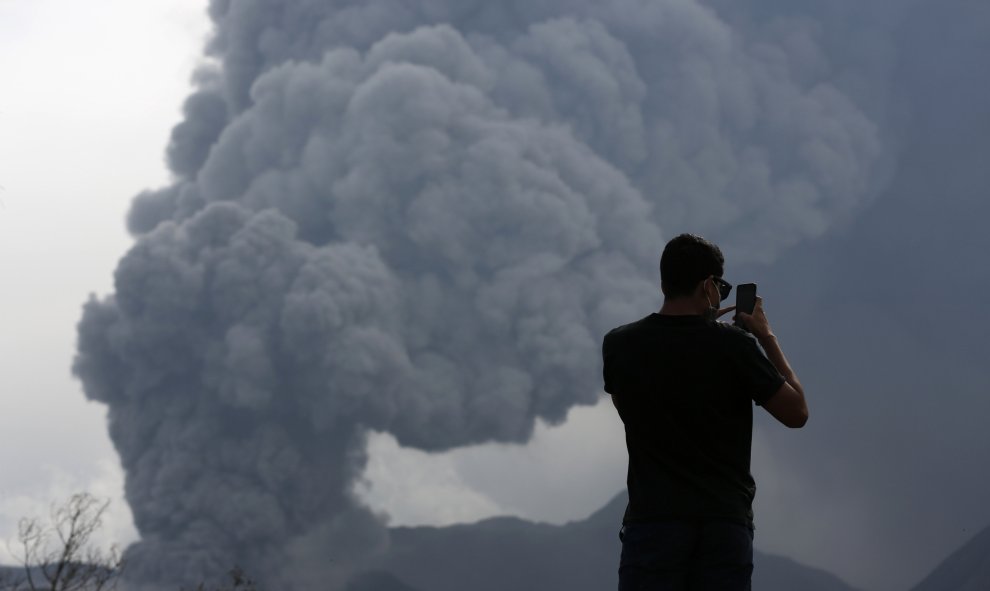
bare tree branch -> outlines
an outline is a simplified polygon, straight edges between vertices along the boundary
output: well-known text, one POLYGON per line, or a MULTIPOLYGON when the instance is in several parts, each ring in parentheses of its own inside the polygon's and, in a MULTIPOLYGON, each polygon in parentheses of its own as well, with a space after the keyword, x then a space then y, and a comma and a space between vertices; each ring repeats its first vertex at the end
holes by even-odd
POLYGON ((121 556, 115 546, 105 551, 93 545, 91 538, 101 527, 110 501, 101 501, 85 492, 74 495, 63 504, 51 506, 48 523, 36 518, 24 518, 19 523, 17 551, 11 551, 18 559, 23 569, 23 578, 11 577, 0 582, 0 591, 110 591, 114 589, 123 566, 121 556))
MULTIPOLYGON (((11 553, 16 556, 23 572, 18 577, 13 571, 0 573, 0 591, 114 591, 123 569, 122 557, 115 546, 105 551, 93 544, 92 538, 102 526, 104 515, 109 506, 109 501, 101 501, 85 492, 71 496, 64 504, 52 505, 47 522, 35 517, 20 519, 16 544, 7 546, 11 553)), ((239 567, 235 566, 227 575, 225 582, 209 584, 201 583, 192 591, 259 591, 256 583, 239 567)))

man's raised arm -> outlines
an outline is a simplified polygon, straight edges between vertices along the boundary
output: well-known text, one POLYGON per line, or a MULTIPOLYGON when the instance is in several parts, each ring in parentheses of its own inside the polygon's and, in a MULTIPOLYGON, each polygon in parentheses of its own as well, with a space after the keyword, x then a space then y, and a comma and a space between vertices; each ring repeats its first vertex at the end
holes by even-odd
POLYGON ((758 297, 752 316, 739 311, 737 315, 743 324, 758 340, 770 361, 786 381, 762 406, 781 423, 791 428, 799 428, 805 425, 809 417, 809 413, 802 386, 795 372, 788 362, 770 326, 762 305, 762 298, 758 297))

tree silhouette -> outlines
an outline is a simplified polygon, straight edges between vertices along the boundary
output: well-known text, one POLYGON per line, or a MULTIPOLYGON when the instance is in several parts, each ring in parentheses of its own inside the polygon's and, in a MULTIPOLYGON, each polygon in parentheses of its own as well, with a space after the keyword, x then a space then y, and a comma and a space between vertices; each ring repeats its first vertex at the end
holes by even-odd
POLYGON ((9 574, 4 580, 0 580, 0 591, 109 591, 115 588, 123 565, 120 553, 114 545, 107 551, 94 545, 91 540, 94 533, 100 529, 109 501, 101 501, 87 493, 77 493, 61 505, 53 504, 47 522, 37 518, 22 518, 19 523, 17 541, 11 551, 22 567, 22 572, 9 574))

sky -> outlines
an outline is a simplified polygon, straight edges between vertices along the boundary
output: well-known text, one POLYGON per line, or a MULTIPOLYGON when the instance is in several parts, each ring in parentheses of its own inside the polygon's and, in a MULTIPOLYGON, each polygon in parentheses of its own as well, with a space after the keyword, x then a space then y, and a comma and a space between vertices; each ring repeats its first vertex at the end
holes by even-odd
MULTIPOLYGON (((980 18, 961 31, 957 13, 905 9, 920 2, 879 3, 845 13, 798 2, 785 8, 769 0, 750 13, 730 2, 665 0, 639 16, 580 4, 581 18, 556 18, 560 3, 543 0, 513 14, 474 12, 438 0, 420 14, 393 10, 385 0, 335 14, 324 5, 302 2, 283 14, 276 1, 212 5, 226 20, 212 57, 230 66, 221 77, 201 56, 208 28, 204 3, 159 0, 137 3, 0 0, 0 242, 0 263, 10 279, 0 297, 6 325, 0 337, 0 429, 11 443, 0 450, 0 537, 14 536, 17 520, 81 489, 112 499, 105 536, 123 545, 135 539, 134 514, 152 534, 135 550, 184 560, 169 514, 197 524, 193 547, 215 538, 209 520, 237 520, 214 491, 247 490, 235 503, 261 516, 273 539, 296 565, 311 560, 299 546, 334 545, 341 527, 365 531, 365 554, 381 545, 379 524, 340 489, 350 487, 391 525, 452 524, 505 513, 555 523, 584 518, 622 490, 625 458, 621 427, 599 390, 589 358, 603 329, 656 308, 655 258, 664 237, 687 225, 719 239, 736 274, 757 276, 764 294, 778 294, 779 335, 809 390, 813 421, 797 438, 758 412, 754 442, 759 548, 828 570, 863 588, 888 591, 912 584, 990 518, 980 507, 988 482, 969 475, 989 443, 977 433, 985 375, 972 353, 985 315, 969 316, 944 294, 966 284, 966 253, 947 265, 918 236, 971 254, 984 245, 962 231, 981 211, 965 156, 980 153, 985 110, 968 103, 978 85, 951 90, 979 58, 980 18), (321 515, 305 510, 309 489, 338 494, 321 515), (911 312, 936 300, 951 313, 941 322, 911 312), (959 414, 922 396, 932 390, 970 410, 959 414), (132 475, 133 516, 123 499, 122 460, 132 475), (946 291, 923 280, 893 296, 888 286, 927 275, 946 291), (83 356, 71 375, 80 318, 83 356), (958 45, 934 43, 949 25, 958 45), (328 37, 347 48, 323 57, 328 37), (185 490, 169 490, 168 481, 193 483, 185 490)), ((218 551, 203 559, 223 565, 231 556, 218 551)))
MULTIPOLYGON (((0 427, 7 443, 0 451, 0 540, 15 540, 19 518, 47 515, 49 506, 81 490, 111 500, 101 542, 125 545, 137 538, 123 493, 123 476, 117 455, 106 434, 106 407, 86 399, 70 371, 81 307, 90 295, 110 292, 114 267, 131 242, 124 221, 131 199, 144 189, 161 185, 169 178, 163 155, 171 128, 180 121, 182 102, 190 91, 192 71, 200 62, 208 25, 203 4, 176 0, 73 2, 66 0, 1 0, 0 5, 0 63, 4 63, 4 90, 0 105, 0 264, 9 280, 1 296, 5 328, 0 335, 0 402, 0 427)), ((393 438, 385 434, 372 438, 372 461, 361 489, 376 509, 390 512, 392 525, 449 524, 509 513, 555 523, 584 518, 619 492, 624 476, 624 450, 611 406, 575 409, 566 428, 541 425, 529 446, 478 446, 443 455, 400 449, 393 438), (502 491, 486 493, 494 473, 477 468, 492 459, 522 467, 527 477, 502 491), (532 489, 555 491, 564 500, 550 505, 533 497, 532 489), (584 449, 582 462, 560 461, 577 449, 584 449), (593 433, 604 444, 588 445, 584 433, 593 433)), ((14 561, 6 545, 0 545, 0 563, 14 561)))
POLYGON ((49 504, 84 490, 112 500, 105 534, 123 545, 135 537, 129 510, 122 499, 122 472, 106 433, 104 407, 86 400, 70 371, 81 307, 91 293, 105 293, 111 289, 113 268, 130 241, 123 221, 129 201, 141 189, 168 180, 162 153, 171 127, 179 121, 181 102, 190 89, 190 73, 198 62, 207 25, 201 4, 160 0, 138 3, 122 1, 78 2, 3 0, 0 4, 0 61, 3 65, 3 89, 0 106, 0 267, 7 279, 1 296, 4 329, 0 335, 0 401, 0 430, 5 434, 0 456, 0 538, 15 537, 19 517, 47 514, 49 504))
MULTIPOLYGON (((123 477, 117 456, 106 434, 106 407, 86 399, 70 371, 81 307, 90 295, 110 292, 113 270, 131 242, 124 221, 131 199, 144 189, 161 185, 169 179, 163 153, 172 127, 180 121, 182 102, 190 91, 192 71, 201 61, 208 24, 203 3, 170 0, 93 2, 85 5, 65 0, 1 0, 0 5, 0 63, 4 64, 4 89, 0 107, 0 264, 9 280, 1 296, 5 328, 0 335, 0 394, 3 406, 0 427, 8 444, 0 449, 0 539, 14 540, 20 517, 47 515, 50 504, 81 490, 112 500, 103 532, 105 542, 125 545, 137 537, 123 493, 123 477)), ((402 450, 388 434, 373 437, 371 465, 362 488, 375 508, 389 511, 393 525, 457 523, 507 513, 558 523, 582 518, 608 501, 621 487, 625 469, 620 429, 609 406, 575 409, 568 428, 541 426, 529 446, 478 446, 442 456, 402 450), (526 468, 527 478, 504 492, 484 493, 492 473, 475 467, 492 458, 526 468), (548 505, 533 498, 531 488, 568 492, 563 502, 548 505), (560 462, 561 455, 582 447, 593 454, 590 462, 560 462), (581 434, 588 431, 611 445, 587 446, 581 434)), ((12 560, 5 545, 0 546, 3 563, 12 560)))

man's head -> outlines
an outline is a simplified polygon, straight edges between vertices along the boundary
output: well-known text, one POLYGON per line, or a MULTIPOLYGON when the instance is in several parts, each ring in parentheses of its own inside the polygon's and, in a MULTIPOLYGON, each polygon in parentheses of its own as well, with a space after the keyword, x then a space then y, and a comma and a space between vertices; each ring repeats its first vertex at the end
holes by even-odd
POLYGON ((711 277, 721 278, 724 271, 724 258, 720 249, 713 243, 693 234, 681 234, 668 242, 662 254, 660 263, 661 289, 666 299, 690 298, 695 296, 700 283, 711 277))

